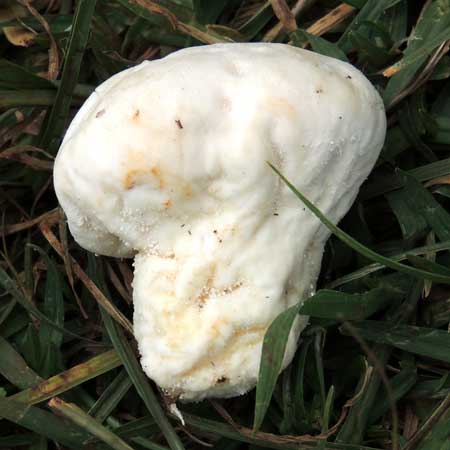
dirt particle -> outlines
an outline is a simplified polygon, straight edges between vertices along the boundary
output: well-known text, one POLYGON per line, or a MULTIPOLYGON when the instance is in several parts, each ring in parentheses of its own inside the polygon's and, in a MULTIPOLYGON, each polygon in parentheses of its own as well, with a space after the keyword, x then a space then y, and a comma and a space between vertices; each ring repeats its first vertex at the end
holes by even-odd
POLYGON ((179 129, 183 129, 184 128, 181 121, 182 120, 176 119, 175 122, 177 125, 179 129))
POLYGON ((168 200, 163 203, 163 204, 165 208, 165 209, 169 209, 173 204, 173 203, 169 198, 168 200))
POLYGON ((96 114, 95 117, 98 118, 104 115, 106 111, 105 109, 103 109, 99 110, 96 114))
POLYGON ((317 90, 315 92, 318 94, 323 93, 323 89, 320 87, 315 89, 317 90))
POLYGON ((349 75, 347 75, 346 77, 347 79, 351 79, 353 78, 349 75))
POLYGON ((224 383, 228 381, 227 377, 223 376, 219 378, 218 378, 216 382, 216 384, 220 384, 224 383))
POLYGON ((137 108, 133 115, 133 120, 137 120, 139 118, 140 114, 140 110, 138 109, 137 108))

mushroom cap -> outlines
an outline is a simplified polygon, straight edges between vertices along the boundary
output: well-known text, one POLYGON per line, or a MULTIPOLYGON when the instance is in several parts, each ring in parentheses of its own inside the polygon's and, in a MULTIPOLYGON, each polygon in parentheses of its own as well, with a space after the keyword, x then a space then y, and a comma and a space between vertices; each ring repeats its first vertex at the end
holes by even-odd
MULTIPOLYGON (((263 337, 268 326, 279 313, 313 293, 328 231, 301 203, 266 164, 271 162, 335 223, 347 212, 378 156, 385 138, 386 120, 382 100, 372 85, 355 67, 341 61, 282 44, 249 43, 245 44, 219 44, 185 49, 119 73, 100 85, 84 104, 70 126, 57 157, 54 174, 55 189, 75 240, 83 247, 95 253, 119 257, 135 256, 134 301, 134 330, 142 357, 141 362, 146 374, 165 389, 185 400, 198 400, 208 396, 232 396, 246 392, 256 384, 263 337)), ((308 318, 298 317, 290 336, 283 364, 287 365, 293 357, 300 332, 308 318)))

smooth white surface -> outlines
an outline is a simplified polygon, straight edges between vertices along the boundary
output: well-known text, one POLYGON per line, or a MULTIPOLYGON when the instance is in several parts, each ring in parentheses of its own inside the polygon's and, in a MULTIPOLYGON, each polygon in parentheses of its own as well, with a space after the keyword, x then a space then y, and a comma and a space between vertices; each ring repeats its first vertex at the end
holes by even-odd
MULTIPOLYGON (((134 327, 145 372, 162 387, 186 400, 214 396, 230 396, 243 393, 256 385, 262 341, 267 326, 281 311, 313 293, 325 242, 330 235, 266 164, 270 161, 335 223, 339 220, 352 204, 360 186, 375 163, 384 140, 386 124, 382 100, 367 79, 349 64, 283 44, 221 44, 184 49, 159 60, 145 63, 114 76, 99 87, 80 110, 69 129, 56 160, 54 178, 58 198, 67 215, 71 232, 79 244, 92 252, 119 257, 135 255, 134 304, 134 327)), ((283 366, 292 359, 300 332, 308 318, 299 318, 290 337, 283 366)))

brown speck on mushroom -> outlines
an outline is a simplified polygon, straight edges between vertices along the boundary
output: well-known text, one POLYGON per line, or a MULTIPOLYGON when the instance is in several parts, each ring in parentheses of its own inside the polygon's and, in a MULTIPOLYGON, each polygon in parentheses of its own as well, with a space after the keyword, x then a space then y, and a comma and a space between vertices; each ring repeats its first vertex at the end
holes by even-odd
POLYGON ((217 229, 213 230, 213 233, 217 234, 219 232, 216 230, 217 229))
POLYGON ((172 201, 169 199, 167 200, 163 203, 165 208, 168 209, 173 205, 172 201))
POLYGON ((320 87, 318 88, 317 88, 315 92, 319 94, 319 93, 323 93, 323 89, 320 87))
POLYGON ((353 78, 349 75, 347 75, 346 77, 347 79, 351 79, 353 78))
POLYGON ((275 216, 279 216, 279 214, 277 213, 272 214, 275 216))
POLYGON ((133 120, 137 120, 139 118, 140 114, 140 110, 138 109, 137 108, 133 115, 133 120))
POLYGON ((96 113, 95 117, 98 118, 104 115, 106 111, 104 110, 106 109, 102 109, 100 110, 96 113))
POLYGON ((216 382, 218 384, 224 383, 228 381, 228 380, 225 376, 221 376, 223 377, 218 378, 216 382))
POLYGON ((177 125, 179 129, 183 129, 184 128, 181 122, 181 120, 177 119, 176 118, 175 122, 177 125))

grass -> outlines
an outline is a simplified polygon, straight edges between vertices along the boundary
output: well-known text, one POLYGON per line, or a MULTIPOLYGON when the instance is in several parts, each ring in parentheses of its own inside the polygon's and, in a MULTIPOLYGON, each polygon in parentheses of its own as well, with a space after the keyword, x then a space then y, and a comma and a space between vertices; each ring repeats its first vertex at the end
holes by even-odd
POLYGON ((34 0, 3 0, 0 6, 0 163, 1 250, 0 271, 0 448, 43 450, 55 448, 181 449, 208 447, 220 450, 255 449, 450 450, 450 266, 450 0, 300 0, 296 1, 272 0, 34 0), (266 333, 258 388, 242 398, 180 406, 186 423, 183 427, 167 410, 165 400, 141 371, 131 333, 131 263, 88 254, 74 243, 58 210, 52 186, 52 162, 70 119, 92 90, 111 75, 145 59, 157 58, 185 46, 234 41, 281 41, 351 62, 365 72, 384 97, 389 126, 386 142, 376 167, 344 220, 335 228, 288 180, 284 180, 300 199, 334 234, 327 244, 316 296, 278 316, 266 333), (292 321, 299 312, 312 316, 292 365, 279 376, 281 357, 292 321))

